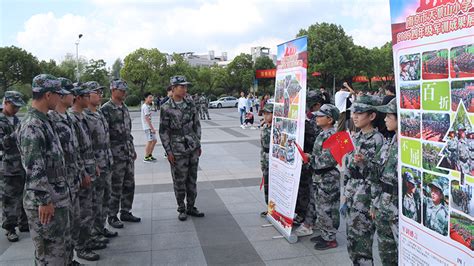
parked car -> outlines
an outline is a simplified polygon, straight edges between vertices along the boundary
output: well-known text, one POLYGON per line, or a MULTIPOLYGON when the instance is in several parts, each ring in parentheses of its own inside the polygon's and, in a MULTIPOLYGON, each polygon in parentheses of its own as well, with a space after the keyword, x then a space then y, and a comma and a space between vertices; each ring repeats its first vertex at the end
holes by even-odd
POLYGON ((232 107, 237 107, 238 105, 238 99, 234 97, 230 96, 226 96, 228 97, 222 97, 215 101, 210 102, 209 104, 209 108, 215 108, 232 107))

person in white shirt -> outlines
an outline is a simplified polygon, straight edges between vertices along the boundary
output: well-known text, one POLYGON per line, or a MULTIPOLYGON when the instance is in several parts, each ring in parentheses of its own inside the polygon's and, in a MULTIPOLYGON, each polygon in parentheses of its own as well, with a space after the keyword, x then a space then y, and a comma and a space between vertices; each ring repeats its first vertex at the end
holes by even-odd
POLYGON ((348 98, 352 96, 355 93, 353 89, 349 86, 347 82, 343 82, 343 86, 335 95, 335 106, 339 109, 340 113, 337 131, 342 131, 346 130, 347 127, 346 122, 347 118, 348 118, 346 114, 347 108, 347 102, 348 98))
POLYGON ((156 132, 151 120, 151 106, 153 102, 153 96, 150 92, 146 92, 144 96, 144 102, 141 108, 141 114, 142 126, 146 136, 147 142, 145 149, 145 156, 143 161, 147 163, 152 162, 156 162, 157 159, 153 157, 153 151, 156 144, 157 143, 156 132))
POLYGON ((244 128, 244 124, 243 126, 244 121, 244 117, 247 111, 247 107, 246 109, 247 104, 247 100, 245 97, 245 93, 243 92, 240 93, 241 97, 238 100, 238 111, 240 114, 240 119, 241 127, 244 128))

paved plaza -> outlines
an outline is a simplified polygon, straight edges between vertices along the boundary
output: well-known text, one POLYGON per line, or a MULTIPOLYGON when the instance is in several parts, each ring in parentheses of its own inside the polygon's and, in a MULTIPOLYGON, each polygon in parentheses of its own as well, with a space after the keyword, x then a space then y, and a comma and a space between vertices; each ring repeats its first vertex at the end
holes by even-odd
MULTIPOLYGON (((186 222, 178 221, 171 177, 168 162, 163 157, 164 150, 158 142, 154 155, 158 158, 158 162, 152 164, 143 162, 145 138, 141 125, 139 112, 132 112, 133 132, 138 158, 135 164, 136 191, 132 213, 142 218, 142 222, 137 224, 125 223, 124 229, 118 229, 119 237, 111 239, 108 249, 97 251, 102 258, 97 262, 78 261, 90 265, 351 265, 346 249, 345 226, 342 222, 337 237, 339 248, 323 251, 315 251, 309 237, 301 238, 294 244, 290 244, 284 239, 272 239, 279 234, 273 227, 262 227, 267 221, 258 214, 265 209, 263 193, 259 188, 261 178, 259 130, 241 129, 236 108, 230 109, 210 109, 211 120, 201 121, 202 129, 202 153, 198 175, 198 194, 196 206, 207 215, 203 218, 188 217, 186 222)), ((33 265, 33 245, 28 233, 20 233, 20 241, 16 243, 8 242, 2 230, 0 234, 0 265, 33 265)), ((158 113, 153 113, 154 124, 158 127, 159 119, 158 113)), ((376 264, 380 265, 380 261, 376 255, 376 264)))

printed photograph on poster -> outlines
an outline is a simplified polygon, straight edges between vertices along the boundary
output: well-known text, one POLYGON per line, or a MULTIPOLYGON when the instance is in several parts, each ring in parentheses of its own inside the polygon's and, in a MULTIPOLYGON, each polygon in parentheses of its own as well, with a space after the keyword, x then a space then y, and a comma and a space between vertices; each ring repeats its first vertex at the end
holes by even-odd
POLYGON ((422 77, 424 80, 429 79, 443 79, 448 78, 448 49, 442 49, 440 50, 423 52, 422 57, 422 77))
POLYGON ((401 135, 403 136, 415 138, 420 138, 420 114, 417 112, 400 112, 401 114, 401 135))
POLYGON ((420 84, 418 83, 408 83, 406 84, 401 84, 400 87, 400 100, 401 108, 404 109, 420 109, 420 84))
POLYGON ((451 239, 460 243, 465 246, 471 250, 474 250, 474 221, 462 215, 452 211, 450 214, 450 235, 451 239))
POLYGON ((457 111, 460 101, 463 101, 467 112, 474 113, 474 80, 465 80, 461 81, 451 81, 451 100, 452 104, 451 105, 452 111, 457 111))
POLYGON ((402 168, 402 178, 403 182, 402 187, 402 196, 403 194, 402 203, 402 214, 406 217, 421 224, 421 193, 420 189, 421 185, 421 173, 419 170, 404 166, 402 168))
POLYGON ((422 113, 422 138, 425 140, 440 142, 443 142, 443 139, 447 132, 449 128, 450 124, 450 118, 449 114, 445 113, 422 113))
POLYGON ((472 139, 472 126, 463 104, 462 102, 458 105, 458 109, 455 115, 453 122, 443 140, 446 142, 444 147, 441 152, 442 157, 438 167, 446 169, 453 170, 469 175, 474 175, 474 169, 473 163, 474 155, 474 139, 472 139))
POLYGON ((423 156, 422 159, 422 163, 423 169, 443 174, 447 174, 450 172, 449 171, 438 168, 438 164, 442 157, 441 155, 441 151, 445 145, 442 143, 428 142, 424 142, 422 145, 422 152, 423 156))
POLYGON ((423 213, 422 218, 424 226, 442 235, 447 236, 448 232, 448 222, 449 200, 449 179, 444 176, 438 176, 424 172, 423 175, 423 213))
POLYGON ((299 100, 298 101, 298 96, 301 89, 302 88, 300 84, 301 80, 301 74, 297 72, 293 72, 281 77, 277 77, 276 83, 275 100, 276 103, 281 103, 289 107, 290 104, 298 104, 299 100))
POLYGON ((296 134, 297 126, 297 121, 295 120, 283 119, 283 130, 287 133, 292 135, 296 134))
POLYGON ((285 119, 288 115, 288 111, 285 115, 284 104, 276 104, 275 102, 274 107, 274 116, 277 117, 285 117, 285 119))
POLYGON ((295 160, 295 155, 296 147, 294 143, 295 143, 296 137, 295 135, 289 135, 286 133, 280 133, 279 139, 276 139, 280 142, 275 142, 275 144, 273 147, 273 151, 272 156, 287 164, 293 165, 295 160))
POLYGON ((405 81, 418 80, 420 79, 420 55, 418 54, 411 54, 407 55, 403 55, 399 57, 400 76, 399 74, 399 76, 401 81, 405 81))
POLYGON ((474 77, 474 44, 468 44, 470 45, 465 45, 451 48, 450 53, 450 60, 451 64, 450 68, 451 78, 459 78, 474 77))
POLYGON ((474 190, 474 186, 467 183, 462 186, 458 180, 452 180, 451 183, 451 207, 468 215, 474 218, 474 200, 473 196, 474 190))

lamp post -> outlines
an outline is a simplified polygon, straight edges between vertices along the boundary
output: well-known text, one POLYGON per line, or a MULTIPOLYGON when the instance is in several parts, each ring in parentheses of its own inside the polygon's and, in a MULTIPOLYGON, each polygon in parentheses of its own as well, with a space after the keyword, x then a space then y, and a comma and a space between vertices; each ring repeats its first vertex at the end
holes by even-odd
POLYGON ((76 74, 77 82, 81 81, 80 80, 79 62, 78 54, 78 50, 79 42, 83 35, 84 34, 79 34, 78 37, 77 41, 75 42, 76 48, 76 58, 77 70, 76 74))

